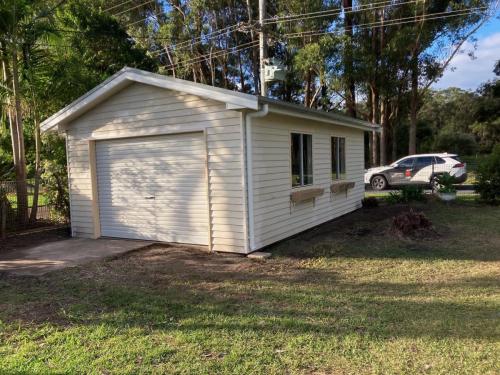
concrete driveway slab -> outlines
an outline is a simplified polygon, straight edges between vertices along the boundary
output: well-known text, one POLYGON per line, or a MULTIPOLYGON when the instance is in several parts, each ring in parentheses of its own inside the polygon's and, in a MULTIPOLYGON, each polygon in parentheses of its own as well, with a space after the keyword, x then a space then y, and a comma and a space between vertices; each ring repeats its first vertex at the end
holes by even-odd
POLYGON ((77 238, 47 243, 34 247, 0 253, 0 272, 7 272, 19 275, 27 275, 34 276, 41 275, 54 270, 78 265, 126 253, 153 244, 149 241, 114 239, 78 239, 77 238))

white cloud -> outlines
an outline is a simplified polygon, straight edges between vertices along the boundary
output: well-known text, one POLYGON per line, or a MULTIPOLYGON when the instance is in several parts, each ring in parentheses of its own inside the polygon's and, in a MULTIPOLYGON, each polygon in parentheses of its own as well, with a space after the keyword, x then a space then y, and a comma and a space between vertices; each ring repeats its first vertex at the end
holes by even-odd
POLYGON ((448 68, 441 79, 433 85, 434 88, 439 89, 451 87, 458 87, 464 89, 473 90, 477 89, 480 84, 495 77, 493 70, 495 62, 500 59, 500 32, 492 34, 477 41, 477 48, 474 53, 474 60, 467 53, 473 49, 473 44, 469 42, 464 43, 461 49, 465 52, 457 54, 452 60, 448 68))

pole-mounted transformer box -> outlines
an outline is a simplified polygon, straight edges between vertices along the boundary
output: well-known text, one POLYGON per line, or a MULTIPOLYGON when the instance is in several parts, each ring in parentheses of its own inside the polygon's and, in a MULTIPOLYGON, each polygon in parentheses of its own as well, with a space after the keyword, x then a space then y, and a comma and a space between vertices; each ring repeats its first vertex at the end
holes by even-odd
POLYGON ((284 81, 286 77, 286 69, 283 63, 278 60, 274 58, 271 58, 265 63, 264 68, 265 80, 266 82, 277 81, 284 81))

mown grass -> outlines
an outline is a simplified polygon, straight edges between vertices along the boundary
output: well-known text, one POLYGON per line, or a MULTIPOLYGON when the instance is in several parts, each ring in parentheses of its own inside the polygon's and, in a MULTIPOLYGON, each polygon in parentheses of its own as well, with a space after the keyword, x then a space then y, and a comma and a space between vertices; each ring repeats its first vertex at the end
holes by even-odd
MULTIPOLYGON (((13 208, 17 208, 17 197, 15 193, 9 193, 8 195, 7 193, 7 198, 13 208)), ((48 198, 44 194, 40 194, 38 197, 38 204, 39 206, 43 206, 48 204, 48 198)), ((28 207, 32 207, 33 203, 33 195, 28 195, 28 207)))
POLYGON ((272 247, 273 258, 261 264, 240 257, 216 255, 165 247, 156 247, 116 259, 58 272, 36 278, 5 276, 0 280, 0 373, 92 373, 275 374, 291 373, 318 374, 494 374, 500 373, 499 312, 500 209, 469 203, 445 205, 435 203, 418 206, 433 220, 439 235, 429 240, 411 240, 394 237, 386 231, 392 216, 402 208, 382 207, 358 212, 272 247))

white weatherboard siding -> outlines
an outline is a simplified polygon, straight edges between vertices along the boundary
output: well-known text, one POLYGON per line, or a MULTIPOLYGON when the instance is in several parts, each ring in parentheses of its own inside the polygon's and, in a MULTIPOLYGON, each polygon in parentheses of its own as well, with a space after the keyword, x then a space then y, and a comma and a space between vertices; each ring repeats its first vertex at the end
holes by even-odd
MULTIPOLYGON (((95 237, 98 232, 94 226, 92 203, 93 195, 90 167, 89 140, 96 139, 96 149, 103 140, 112 139, 206 131, 206 147, 202 152, 204 158, 208 153, 208 178, 210 197, 210 211, 203 214, 212 218, 211 233, 213 250, 221 251, 245 252, 245 210, 242 177, 242 164, 241 113, 227 109, 224 103, 195 96, 138 83, 134 83, 109 98, 69 124, 66 129, 68 146, 68 161, 73 235, 81 237, 95 237)), ((184 197, 173 197, 174 202, 180 202, 184 197)), ((193 202, 183 202, 189 206, 193 202)))
POLYGON ((185 134, 98 141, 96 145, 96 164, 101 236, 141 239, 208 245, 208 225, 204 143, 203 133, 189 133, 185 134))
POLYGON ((363 171, 364 142, 363 131, 329 124, 279 115, 270 115, 255 120, 252 127, 253 161, 253 193, 255 248, 258 249, 359 208, 364 194, 363 171), (312 134, 313 150, 313 184, 309 187, 320 187, 326 189, 324 194, 313 201, 299 203, 294 206, 290 205, 290 193, 296 190, 291 188, 291 164, 290 135, 293 131, 312 134), (354 181, 356 186, 346 194, 330 195, 331 175, 331 136, 346 137, 346 181, 354 181))

